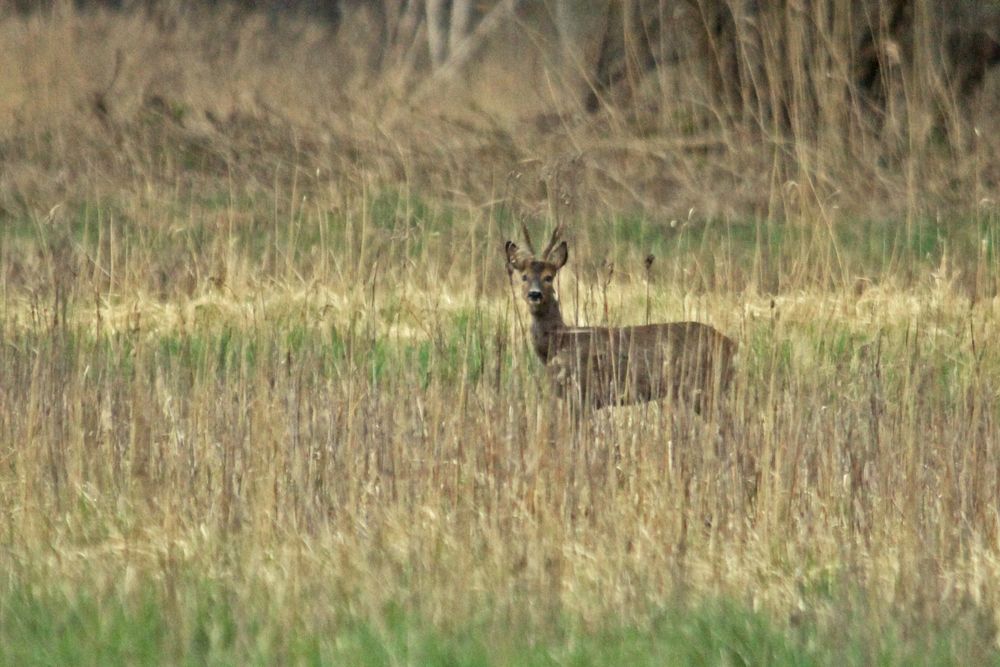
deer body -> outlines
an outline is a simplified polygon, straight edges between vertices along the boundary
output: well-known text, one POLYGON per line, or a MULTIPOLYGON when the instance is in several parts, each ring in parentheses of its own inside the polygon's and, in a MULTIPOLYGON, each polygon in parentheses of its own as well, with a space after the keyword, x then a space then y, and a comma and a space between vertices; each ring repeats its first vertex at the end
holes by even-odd
POLYGON ((555 275, 565 263, 568 253, 565 242, 554 245, 556 233, 540 260, 508 241, 506 248, 510 270, 520 272, 532 318, 531 335, 533 348, 545 366, 559 397, 579 399, 582 404, 597 408, 668 398, 689 404, 700 412, 711 407, 716 396, 725 391, 732 378, 736 343, 710 326, 696 322, 677 322, 621 327, 567 327, 562 318, 553 285, 555 275))

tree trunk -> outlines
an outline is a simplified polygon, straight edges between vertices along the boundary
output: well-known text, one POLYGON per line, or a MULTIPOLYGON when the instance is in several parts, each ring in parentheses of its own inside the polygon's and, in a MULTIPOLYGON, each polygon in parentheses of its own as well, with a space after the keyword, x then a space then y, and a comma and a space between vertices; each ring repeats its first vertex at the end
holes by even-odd
POLYGON ((449 42, 448 35, 448 24, 449 20, 447 0, 427 0, 426 3, 428 43, 430 52, 431 61, 434 68, 440 67, 447 59, 449 42))
POLYGON ((473 7, 472 0, 453 0, 452 4, 451 19, 451 26, 449 34, 449 52, 451 53, 455 51, 460 43, 469 35, 471 29, 473 17, 473 7))
POLYGON ((595 90, 594 74, 607 29, 610 4, 610 0, 555 0, 555 17, 561 51, 563 75, 566 86, 576 100, 586 100, 595 90))

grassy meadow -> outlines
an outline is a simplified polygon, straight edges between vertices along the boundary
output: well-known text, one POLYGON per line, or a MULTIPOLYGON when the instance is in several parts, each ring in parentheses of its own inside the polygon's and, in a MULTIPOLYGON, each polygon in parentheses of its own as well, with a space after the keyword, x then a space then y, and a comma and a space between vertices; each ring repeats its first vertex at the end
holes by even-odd
POLYGON ((16 68, 0 69, 0 88, 28 106, 0 114, 0 664, 319 664, 400 665, 811 664, 997 664, 1000 598, 1000 267, 995 136, 985 131, 943 146, 938 135, 889 159, 867 144, 848 158, 823 152, 823 140, 662 157, 659 139, 631 132, 610 112, 548 134, 474 127, 393 107, 394 121, 371 119, 392 93, 345 82, 323 95, 301 71, 344 47, 302 25, 285 51, 253 46, 266 29, 248 20, 223 67, 187 68, 175 99, 146 95, 140 76, 176 56, 127 51, 130 34, 165 40, 198 64, 220 29, 179 18, 171 31, 140 15, 78 14, 65 8, 46 15, 0 19, 16 68), (527 340, 528 315, 504 271, 502 247, 523 222, 541 239, 558 219, 567 223, 571 257, 557 284, 567 321, 597 324, 698 319, 740 342, 740 367, 720 426, 677 406, 656 404, 600 411, 577 423, 548 387, 527 340), (648 205, 654 185, 630 186, 656 166, 671 173, 669 194, 648 205), (119 108, 95 113, 92 80, 119 108), (106 84, 123 47, 125 64, 114 95, 106 84), (220 81, 258 96, 254 103, 231 99, 220 81))

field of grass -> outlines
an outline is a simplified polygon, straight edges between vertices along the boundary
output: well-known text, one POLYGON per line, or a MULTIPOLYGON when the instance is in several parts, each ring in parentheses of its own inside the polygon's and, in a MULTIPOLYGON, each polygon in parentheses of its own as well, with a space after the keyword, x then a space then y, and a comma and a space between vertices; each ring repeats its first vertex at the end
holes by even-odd
MULTIPOLYGON (((345 221, 308 213, 276 233, 194 220, 187 226, 125 218, 99 205, 6 225, 0 237, 5 274, 0 331, 3 567, 0 621, 2 659, 13 664, 143 661, 154 655, 178 662, 341 662, 371 664, 606 664, 610 662, 981 662, 995 654, 1000 426, 996 399, 1000 356, 992 347, 1000 321, 992 294, 997 274, 989 248, 966 257, 961 275, 936 243, 927 257, 905 250, 916 279, 894 286, 892 273, 838 288, 799 279, 800 288, 768 294, 734 287, 729 257, 748 267, 760 251, 738 225, 694 226, 693 240, 655 238, 651 222, 590 221, 573 229, 572 262, 560 286, 568 316, 595 323, 702 318, 738 339, 742 352, 725 443, 698 417, 658 405, 600 412, 576 429, 565 405, 551 396, 525 338, 526 316, 502 269, 500 219, 471 210, 444 212, 378 196, 351 207, 345 221), (648 290, 638 254, 660 242, 648 290), (611 279, 594 257, 600 245, 616 260, 611 279), (420 227, 420 242, 378 242, 420 227)), ((792 279, 797 252, 819 254, 814 241, 773 235, 766 253, 792 258, 775 270, 778 283, 792 279)), ((844 262, 872 262, 869 244, 838 243, 844 262)), ((223 210, 223 221, 243 214, 235 202, 223 210)), ((993 234, 999 219, 979 222, 993 234)))
MULTIPOLYGON (((732 183, 762 184, 756 161, 725 167, 744 170, 697 193, 682 184, 658 208, 622 202, 629 167, 601 163, 601 144, 636 140, 599 118, 560 137, 503 136, 420 118, 404 130, 301 122, 316 92, 303 82, 272 114, 240 112, 207 137, 181 122, 198 91, 171 106, 98 121, 1 74, 0 90, 22 91, 40 116, 0 125, 0 664, 399 664, 403 665, 808 664, 997 664, 1000 598, 1000 254, 1000 220, 990 137, 968 151, 915 152, 902 168, 866 162, 853 171, 770 175, 752 197, 732 183), (571 256, 557 286, 568 321, 619 324, 686 319, 706 321, 740 342, 740 363, 722 428, 676 406, 656 404, 596 412, 577 423, 548 387, 526 340, 527 314, 507 279, 501 250, 523 219, 539 237, 558 219, 567 222, 571 256), (868 198, 825 190, 874 176, 868 198)), ((137 30, 156 31, 138 19, 57 15, 34 19, 2 18, 0 33, 34 44, 41 73, 62 62, 65 39, 112 62, 83 28, 97 21, 109 50, 137 30)), ((318 37, 238 83, 265 88, 323 43, 318 37)), ((726 161, 694 154, 675 166, 696 185, 726 161)), ((182 20, 175 40, 206 38, 182 20)), ((248 77, 245 61, 219 76, 248 77)), ((344 115, 371 111, 355 100, 344 115)))

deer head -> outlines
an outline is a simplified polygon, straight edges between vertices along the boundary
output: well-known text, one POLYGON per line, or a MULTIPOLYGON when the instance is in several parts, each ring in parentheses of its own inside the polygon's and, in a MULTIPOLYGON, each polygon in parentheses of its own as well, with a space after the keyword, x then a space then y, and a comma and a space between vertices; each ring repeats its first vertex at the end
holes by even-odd
POLYGON ((524 297, 533 315, 546 312, 555 301, 554 280, 557 273, 566 263, 568 256, 568 248, 565 240, 559 241, 562 229, 561 225, 557 225, 547 246, 540 255, 536 255, 526 228, 522 225, 527 249, 520 248, 513 241, 506 241, 505 248, 508 271, 511 275, 520 275, 524 297))

